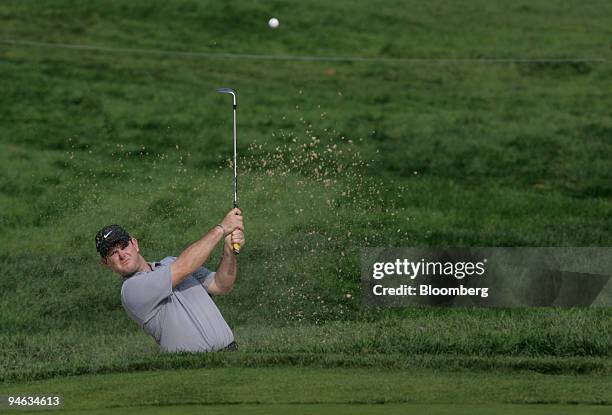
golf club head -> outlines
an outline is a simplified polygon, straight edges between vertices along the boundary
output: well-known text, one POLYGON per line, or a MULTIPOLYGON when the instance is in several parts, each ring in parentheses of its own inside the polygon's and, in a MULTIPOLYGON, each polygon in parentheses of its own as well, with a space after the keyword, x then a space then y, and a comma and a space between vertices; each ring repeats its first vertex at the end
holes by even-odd
POLYGON ((231 94, 233 98, 233 102, 234 108, 236 105, 236 94, 234 90, 230 88, 218 88, 216 91, 220 93, 231 94))

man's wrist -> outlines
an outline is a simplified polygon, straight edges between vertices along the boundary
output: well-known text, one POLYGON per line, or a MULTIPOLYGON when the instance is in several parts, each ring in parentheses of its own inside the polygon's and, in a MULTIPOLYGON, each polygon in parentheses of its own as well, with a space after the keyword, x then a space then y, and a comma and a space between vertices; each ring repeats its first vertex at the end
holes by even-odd
POLYGON ((224 243, 223 252, 223 256, 229 256, 234 257, 233 250, 231 243, 224 243))
POLYGON ((222 224, 218 224, 216 225, 215 225, 214 229, 220 229, 222 233, 223 238, 224 237, 226 236, 226 232, 225 229, 222 224))

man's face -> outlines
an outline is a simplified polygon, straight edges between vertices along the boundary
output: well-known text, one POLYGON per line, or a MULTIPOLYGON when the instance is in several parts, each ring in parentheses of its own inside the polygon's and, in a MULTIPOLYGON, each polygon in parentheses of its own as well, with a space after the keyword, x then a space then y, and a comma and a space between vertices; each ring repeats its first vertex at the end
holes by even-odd
POLYGON ((119 242, 111 249, 106 257, 101 259, 102 264, 110 269, 114 272, 124 276, 130 275, 138 271, 140 264, 140 256, 137 240, 133 238, 128 242, 119 242))

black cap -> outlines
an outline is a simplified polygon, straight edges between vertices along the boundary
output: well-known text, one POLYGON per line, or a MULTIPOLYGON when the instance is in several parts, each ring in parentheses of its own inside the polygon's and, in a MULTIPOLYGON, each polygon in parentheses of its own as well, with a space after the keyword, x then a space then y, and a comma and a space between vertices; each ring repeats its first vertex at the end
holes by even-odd
POLYGON ((112 247, 113 248, 118 242, 125 242, 129 243, 131 239, 130 235, 121 227, 118 225, 115 224, 106 226, 99 231, 96 235, 95 240, 96 244, 96 248, 99 253, 102 257, 106 257, 112 247))

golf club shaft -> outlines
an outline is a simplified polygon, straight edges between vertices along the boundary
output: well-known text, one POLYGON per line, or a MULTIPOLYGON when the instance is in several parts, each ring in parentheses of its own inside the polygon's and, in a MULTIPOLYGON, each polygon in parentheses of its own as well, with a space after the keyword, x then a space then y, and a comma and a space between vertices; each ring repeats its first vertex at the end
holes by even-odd
MULTIPOLYGON (((237 180, 237 124, 236 115, 237 111, 236 98, 234 94, 233 115, 233 151, 234 185, 234 192, 233 207, 236 208, 238 207, 237 180)), ((240 251, 240 243, 233 243, 232 246, 234 254, 238 255, 240 251)))
POLYGON ((236 113, 237 111, 235 103, 233 109, 233 165, 234 173, 233 171, 234 187, 233 203, 234 209, 238 207, 237 183, 237 126, 236 113))
MULTIPOLYGON (((237 123, 236 119, 237 107, 237 103, 236 94, 234 90, 230 88, 219 88, 216 92, 222 93, 231 94, 233 98, 233 170, 234 187, 233 202, 233 207, 238 209, 237 179, 237 123)), ((233 254, 238 255, 240 251, 240 243, 232 243, 233 254)))

